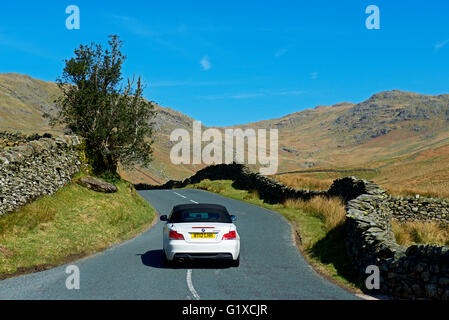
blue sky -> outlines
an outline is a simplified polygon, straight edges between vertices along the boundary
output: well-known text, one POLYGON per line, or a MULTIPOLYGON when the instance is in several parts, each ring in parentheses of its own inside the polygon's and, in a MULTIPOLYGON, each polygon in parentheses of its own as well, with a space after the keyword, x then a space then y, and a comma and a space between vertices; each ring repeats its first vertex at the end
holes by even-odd
POLYGON ((146 97, 161 104, 187 114, 209 126, 225 126, 275 118, 318 105, 331 104, 345 101, 360 102, 379 91, 397 89, 427 94, 449 93, 449 1, 319 1, 196 1, 63 1, 2 1, 0 12, 0 72, 16 72, 52 82, 60 75, 64 59, 72 56, 74 48, 82 43, 99 42, 106 43, 108 34, 118 34, 126 42, 123 50, 128 58, 124 66, 124 75, 141 75, 147 84, 146 97), (81 9, 81 30, 67 30, 65 7, 73 4, 81 9), (380 30, 367 30, 365 8, 372 3, 380 8, 380 30))

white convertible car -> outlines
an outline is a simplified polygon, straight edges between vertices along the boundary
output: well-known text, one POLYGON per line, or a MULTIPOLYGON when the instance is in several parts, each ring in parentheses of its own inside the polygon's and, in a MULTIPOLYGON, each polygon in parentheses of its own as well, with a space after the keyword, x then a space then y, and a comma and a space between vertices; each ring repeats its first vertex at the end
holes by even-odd
POLYGON ((175 206, 169 216, 163 215, 159 219, 166 222, 163 229, 163 253, 164 263, 169 265, 175 261, 180 262, 188 260, 206 259, 225 260, 229 261, 234 266, 238 266, 240 259, 240 237, 233 222, 237 218, 229 214, 227 210, 224 206, 212 204, 184 204, 175 206))

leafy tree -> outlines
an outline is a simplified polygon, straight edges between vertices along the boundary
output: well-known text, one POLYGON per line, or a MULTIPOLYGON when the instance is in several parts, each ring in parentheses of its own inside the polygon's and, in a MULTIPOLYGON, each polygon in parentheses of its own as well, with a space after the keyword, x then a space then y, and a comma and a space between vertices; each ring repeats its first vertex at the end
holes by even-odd
POLYGON ((94 172, 98 173, 111 172, 116 173, 117 167, 119 163, 125 167, 136 164, 147 165, 151 160, 152 149, 151 148, 153 131, 152 124, 154 117, 154 105, 142 97, 144 89, 140 77, 135 82, 135 77, 123 85, 121 71, 122 65, 126 58, 121 52, 122 42, 117 35, 112 35, 108 43, 110 47, 104 50, 100 44, 82 45, 74 51, 75 57, 65 61, 62 77, 57 79, 57 83, 62 92, 62 96, 56 101, 59 110, 55 117, 50 117, 50 122, 53 126, 57 124, 63 124, 74 133, 85 138, 87 155, 91 162, 94 172))

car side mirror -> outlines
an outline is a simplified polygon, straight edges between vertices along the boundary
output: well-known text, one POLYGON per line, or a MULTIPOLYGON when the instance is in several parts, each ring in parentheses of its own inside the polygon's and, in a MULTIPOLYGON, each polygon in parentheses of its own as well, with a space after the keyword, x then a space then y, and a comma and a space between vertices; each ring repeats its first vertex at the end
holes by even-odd
POLYGON ((160 218, 161 221, 167 221, 168 219, 167 215, 161 215, 160 218))
POLYGON ((236 221, 237 219, 238 218, 234 215, 231 215, 231 219, 232 221, 236 221))

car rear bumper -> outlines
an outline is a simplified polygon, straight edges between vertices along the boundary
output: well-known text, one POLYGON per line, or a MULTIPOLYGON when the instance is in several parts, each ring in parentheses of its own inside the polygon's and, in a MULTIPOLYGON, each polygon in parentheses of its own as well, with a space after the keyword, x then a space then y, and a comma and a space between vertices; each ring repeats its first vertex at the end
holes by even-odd
POLYGON ((164 249, 168 260, 171 260, 180 258, 189 260, 202 259, 225 260, 237 260, 240 252, 240 240, 225 240, 218 243, 188 243, 182 240, 172 240, 167 243, 164 249))
POLYGON ((231 253, 175 253, 174 258, 172 259, 177 260, 182 260, 180 259, 187 260, 233 260, 233 257, 231 253))

